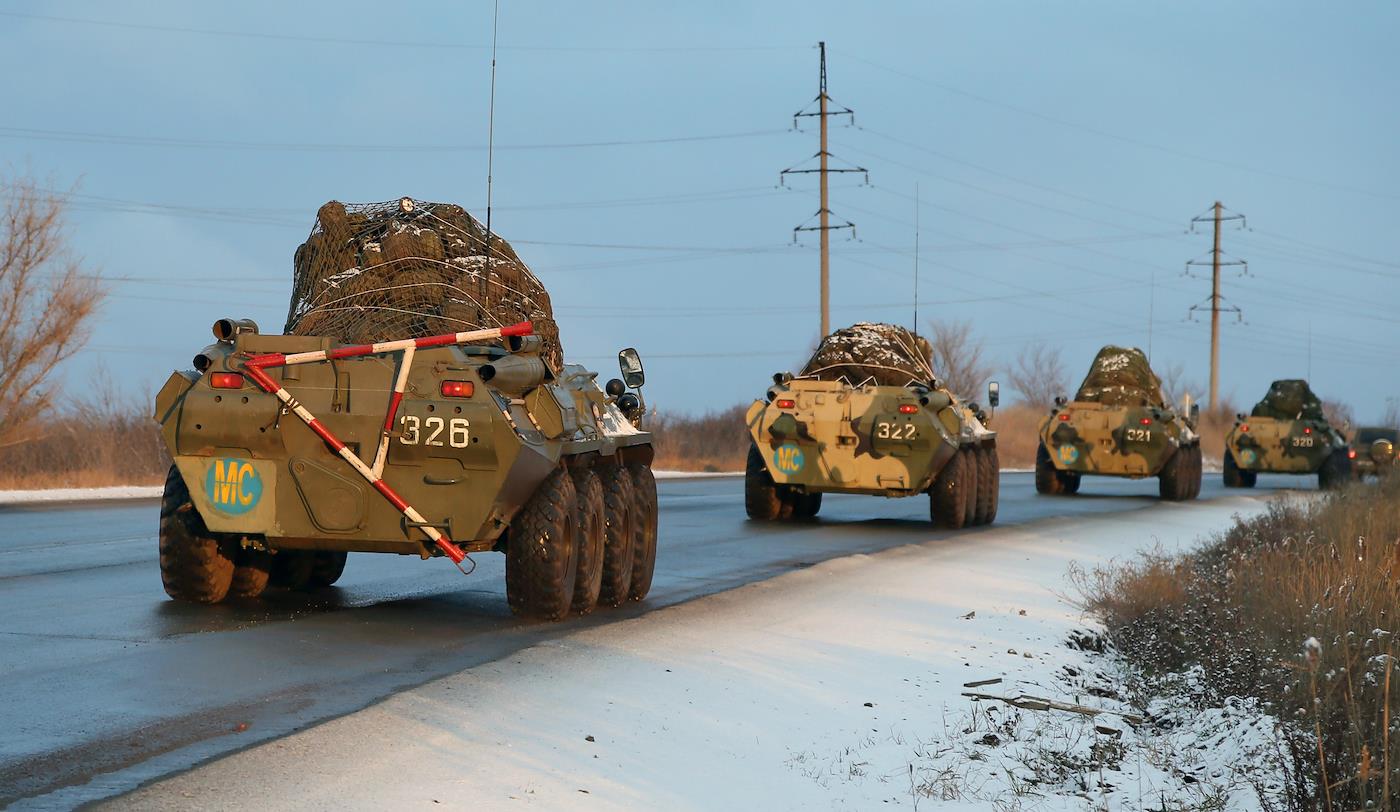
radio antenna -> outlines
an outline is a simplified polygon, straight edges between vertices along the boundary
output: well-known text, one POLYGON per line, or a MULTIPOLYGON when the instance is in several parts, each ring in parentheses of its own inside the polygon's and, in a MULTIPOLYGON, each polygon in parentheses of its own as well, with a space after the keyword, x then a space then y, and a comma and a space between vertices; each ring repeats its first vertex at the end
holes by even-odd
POLYGON ((495 0, 493 15, 491 66, 488 118, 488 155, 487 178, 485 256, 482 289, 482 303, 489 301, 489 287, 491 270, 492 204, 494 141, 494 103, 496 79, 497 45, 497 29, 499 14, 499 0, 495 0))
POLYGON ((918 314, 919 250, 919 186, 916 181, 915 188, 914 272, 913 309, 913 321, 912 330, 917 337, 918 331, 918 314))

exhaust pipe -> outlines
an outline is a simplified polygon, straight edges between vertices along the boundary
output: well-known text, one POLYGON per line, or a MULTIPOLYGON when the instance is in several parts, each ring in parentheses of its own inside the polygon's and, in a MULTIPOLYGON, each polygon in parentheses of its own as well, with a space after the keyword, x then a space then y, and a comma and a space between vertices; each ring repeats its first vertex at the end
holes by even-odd
POLYGON ((258 325, 252 319, 234 319, 224 318, 216 321, 212 327, 212 332, 216 339, 222 342, 232 342, 239 333, 259 334, 258 325))
POLYGON ((511 352, 518 353, 524 352, 528 353, 532 352, 537 354, 542 348, 542 339, 537 335, 512 335, 507 337, 508 346, 511 352))
POLYGON ((519 395, 540 385, 548 375, 548 370, 542 359, 537 356, 510 355, 500 358, 478 368, 478 374, 482 381, 505 393, 519 395))

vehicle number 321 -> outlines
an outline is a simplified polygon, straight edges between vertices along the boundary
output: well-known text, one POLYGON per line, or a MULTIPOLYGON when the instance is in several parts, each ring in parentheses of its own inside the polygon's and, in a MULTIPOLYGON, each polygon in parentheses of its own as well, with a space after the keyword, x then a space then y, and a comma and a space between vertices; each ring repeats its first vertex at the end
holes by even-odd
POLYGON ((1125 433, 1127 441, 1140 442, 1151 442, 1152 438, 1152 433, 1150 429, 1132 428, 1127 428, 1125 433))
POLYGON ((398 442, 405 445, 448 446, 455 448, 464 448, 470 443, 468 418, 455 417, 448 420, 434 415, 422 420, 416 415, 402 415, 400 419, 401 431, 398 442))
POLYGON ((893 423, 881 421, 876 423, 875 436, 880 439, 907 440, 915 439, 917 430, 913 423, 893 423))

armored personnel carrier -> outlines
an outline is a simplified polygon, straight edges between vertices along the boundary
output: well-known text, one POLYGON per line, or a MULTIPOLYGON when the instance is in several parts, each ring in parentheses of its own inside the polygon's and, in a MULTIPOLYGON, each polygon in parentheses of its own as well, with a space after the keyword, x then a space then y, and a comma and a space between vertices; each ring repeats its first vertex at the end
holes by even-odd
MULTIPOLYGON (((745 508, 751 519, 788 521, 815 517, 825 493, 851 493, 892 497, 929 495, 931 520, 949 529, 992 523, 998 508, 999 474, 995 433, 988 428, 989 416, 976 404, 961 400, 936 379, 931 368, 927 343, 903 328, 885 324, 860 323, 826 337, 800 374, 778 373, 764 399, 755 401, 745 416, 751 439, 745 478, 745 508)), ((998 389, 994 382, 989 389, 989 406, 997 405, 998 389)))
POLYGON ((1265 396, 1251 411, 1250 416, 1238 415, 1235 424, 1227 435, 1223 466, 1223 479, 1226 487, 1254 487, 1259 473, 1317 474, 1320 489, 1338 488, 1353 476, 1351 454, 1343 434, 1328 423, 1319 400, 1304 379, 1274 380, 1265 396))
POLYGON ((349 269, 320 268, 300 250, 289 334, 308 324, 335 330, 334 334, 262 335, 250 320, 219 319, 212 328, 217 341, 195 356, 194 370, 173 373, 157 396, 154 415, 174 463, 166 484, 159 535, 161 571, 165 589, 174 599, 205 603, 256 596, 269 586, 312 589, 339 579, 349 553, 389 553, 448 559, 459 567, 474 553, 505 552, 507 600, 516 614, 553 619, 647 596, 655 563, 657 515, 651 435, 639 427, 644 408, 638 391, 645 379, 639 355, 629 348, 618 355, 623 377, 599 388, 596 372, 562 362, 556 331, 545 342, 529 321, 481 327, 505 313, 549 319, 548 299, 498 292, 489 306, 479 304, 494 285, 524 290, 529 273, 495 236, 494 257, 469 252, 487 250, 476 227, 456 228, 429 205, 406 199, 360 219, 360 239, 336 238, 337 263, 361 260, 349 269), (365 262, 369 242, 377 255, 386 235, 408 233, 417 241, 402 260, 365 262), (459 239, 462 262, 446 261, 442 247, 423 249, 429 237, 459 239), (406 338, 382 333, 383 325, 411 332, 406 338), (368 343, 346 343, 347 332, 368 343))
POLYGON ((1106 346, 1099 351, 1073 400, 1059 398, 1040 428, 1035 477, 1036 489, 1041 494, 1075 494, 1079 489, 1083 475, 1093 475, 1159 479, 1159 497, 1176 501, 1192 499, 1199 495, 1203 467, 1199 436, 1195 430, 1198 408, 1192 407, 1187 415, 1179 414, 1163 399, 1160 382, 1140 349, 1106 346))

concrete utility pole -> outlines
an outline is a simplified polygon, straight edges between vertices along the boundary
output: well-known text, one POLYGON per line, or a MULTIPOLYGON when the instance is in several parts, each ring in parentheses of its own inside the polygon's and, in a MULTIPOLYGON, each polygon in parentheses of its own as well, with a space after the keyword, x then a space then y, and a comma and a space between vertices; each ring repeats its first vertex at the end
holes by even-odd
MULTIPOLYGON (((1223 222, 1237 220, 1244 224, 1246 217, 1242 214, 1224 214, 1225 210, 1221 202, 1215 201, 1208 214, 1192 218, 1192 229, 1198 223, 1213 222, 1214 239, 1210 262, 1212 269, 1212 292, 1206 302, 1190 307, 1191 311, 1210 309, 1211 318, 1210 374, 1208 409, 1215 410, 1218 404, 1219 342, 1219 318, 1222 311, 1234 312, 1242 318, 1242 312, 1236 306, 1222 307, 1220 270, 1222 266, 1234 265, 1248 267, 1244 260, 1222 260, 1221 235, 1223 222)), ((1202 259, 1187 261, 1188 271, 1190 267, 1206 264, 1202 259)))
POLYGON ((825 41, 818 43, 819 55, 819 93, 814 102, 818 109, 813 113, 810 105, 794 115, 794 129, 797 129, 797 119, 804 117, 819 117, 819 151, 815 156, 818 160, 818 169, 800 169, 795 166, 780 172, 780 183, 790 174, 819 174, 819 210, 815 216, 819 224, 811 227, 805 223, 793 229, 795 242, 802 231, 818 231, 820 242, 820 325, 822 338, 830 334, 829 232, 836 229, 856 229, 849 220, 834 226, 830 225, 829 190, 829 175, 833 173, 860 173, 865 175, 868 183, 868 172, 860 167, 831 168, 828 163, 831 156, 828 147, 828 117, 847 115, 853 124, 853 111, 848 108, 832 109, 827 87, 825 41))

